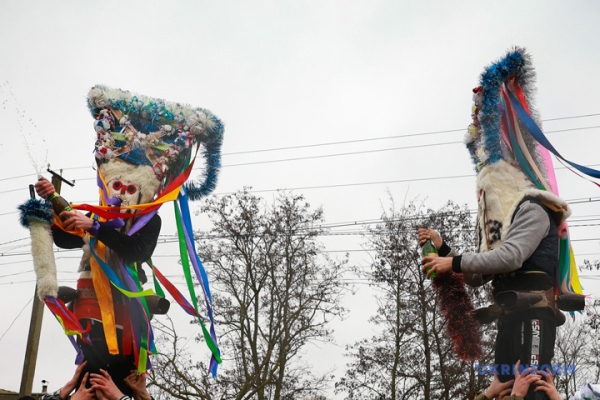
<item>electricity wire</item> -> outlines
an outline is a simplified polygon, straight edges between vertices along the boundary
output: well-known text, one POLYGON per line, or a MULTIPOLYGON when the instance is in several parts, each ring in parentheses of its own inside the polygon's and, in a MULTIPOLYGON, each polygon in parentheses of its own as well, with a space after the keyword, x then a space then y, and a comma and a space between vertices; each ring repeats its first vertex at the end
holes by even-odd
MULTIPOLYGON (((290 150, 336 145, 345 144, 384 140, 431 135, 455 132, 464 132, 466 128, 461 128, 459 129, 455 129, 435 131, 417 133, 402 135, 396 135, 372 138, 361 139, 310 144, 304 145, 291 146, 243 151, 225 153, 222 155, 234 155, 255 153, 275 151, 290 150)), ((592 114, 569 117, 563 117, 543 120, 542 122, 546 122, 559 120, 580 118, 600 115, 600 114, 592 114)), ((563 132, 563 130, 557 130, 553 131, 548 131, 545 133, 550 133, 563 132)), ((572 128, 575 130, 588 129, 590 128, 572 128)))
MULTIPOLYGON (((397 135, 373 138, 367 138, 351 140, 310 144, 275 148, 250 150, 227 153, 223 153, 222 156, 268 152, 273 151, 290 150, 346 144, 383 140, 396 139, 410 137, 422 136, 454 132, 466 131, 466 127, 459 129, 453 129, 397 135)), ((573 116, 561 117, 541 120, 543 122, 583 118, 596 116, 600 115, 600 113, 593 113, 573 116)), ((600 126, 590 126, 586 127, 580 127, 546 131, 545 134, 600 128, 600 126)), ((90 166, 79 166, 73 167, 60 168, 63 170, 77 170, 90 168, 90 166)), ((21 178, 31 176, 36 174, 27 174, 14 177, 9 177, 0 179, 2 181, 21 178)), ((352 154, 359 154, 360 152, 355 153, 340 154, 328 155, 333 156, 352 154)), ((236 164, 232 165, 225 165, 222 167, 232 166, 247 165, 249 164, 236 164)), ((272 162, 281 162, 284 160, 276 160, 272 161, 265 161, 259 163, 272 162)), ((366 151, 364 152, 386 151, 386 149, 366 151)), ((451 142, 447 144, 461 143, 459 142, 451 142)), ((89 178, 79 179, 80 180, 86 180, 89 178)), ((315 156, 320 158, 325 156, 315 156)), ((404 147, 408 149, 413 147, 404 147)), ((287 159, 290 161, 295 159, 287 159)))
MULTIPOLYGON (((19 317, 22 313, 32 301, 33 299, 33 297, 32 296, 29 300, 17 315, 5 331, 0 338, 0 343, 6 334, 14 324, 19 317)), ((1 283, 0 283, 0 285, 5 285, 1 283)))

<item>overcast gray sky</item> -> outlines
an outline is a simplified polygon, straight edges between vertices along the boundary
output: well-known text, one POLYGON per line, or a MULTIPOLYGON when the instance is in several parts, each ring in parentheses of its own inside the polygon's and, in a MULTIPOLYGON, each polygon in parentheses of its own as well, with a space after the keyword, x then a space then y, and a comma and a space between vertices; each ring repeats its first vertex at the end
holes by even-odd
MULTIPOLYGON (((221 1, 4 1, 0 1, 0 117, 2 128, 0 146, 0 225, 0 332, 0 388, 18 390, 29 321, 31 300, 35 285, 27 231, 19 225, 15 207, 28 198, 27 185, 36 179, 30 156, 39 166, 47 162, 77 184, 75 188, 63 187, 64 196, 74 202, 94 202, 96 196, 93 154, 94 133, 85 100, 89 88, 98 83, 209 109, 225 123, 223 167, 216 193, 228 193, 249 185, 270 200, 278 189, 297 189, 315 206, 323 206, 328 223, 377 219, 388 202, 388 191, 397 200, 423 198, 428 206, 439 207, 449 199, 475 209, 474 172, 461 140, 470 121, 471 93, 484 66, 501 57, 510 46, 518 45, 529 49, 538 73, 537 107, 543 119, 578 117, 544 122, 544 128, 553 144, 564 156, 585 165, 596 165, 600 119, 599 113, 600 2, 526 1, 483 2, 479 1, 221 1), (311 147, 300 146, 436 132, 444 133, 311 147), (231 154, 294 146, 287 150, 231 154), (20 118, 14 111, 15 100, 20 106, 20 118)), ((335 325, 338 345, 310 349, 305 358, 320 371, 334 369, 338 376, 344 373, 343 346, 373 333, 366 320, 375 310, 366 284, 356 281, 357 294, 344 299, 351 312, 347 320, 335 325)), ((51 388, 58 388, 72 375, 74 353, 56 321, 46 311, 34 388, 39 391, 42 378, 50 381, 51 388)), ((578 261, 600 258, 597 204, 574 202, 571 233, 578 261)), ((599 188, 560 168, 557 173, 561 195, 566 199, 600 199, 599 188)), ((74 284, 80 252, 56 253, 60 283, 74 284)), ((354 235, 323 239, 328 251, 361 250, 361 239, 354 235)), ((167 271, 176 272, 176 247, 159 243, 155 261, 167 271)), ((351 264, 368 267, 370 255, 363 251, 351 251, 351 264)), ((162 235, 175 234, 170 206, 165 208, 162 235)), ((194 351, 209 360, 203 345, 192 344, 194 351)), ((594 277, 582 280, 589 292, 594 290, 594 277)), ((206 228, 204 219, 196 218, 195 229, 206 228)), ((185 329, 185 316, 174 308, 170 315, 180 314, 185 329)))

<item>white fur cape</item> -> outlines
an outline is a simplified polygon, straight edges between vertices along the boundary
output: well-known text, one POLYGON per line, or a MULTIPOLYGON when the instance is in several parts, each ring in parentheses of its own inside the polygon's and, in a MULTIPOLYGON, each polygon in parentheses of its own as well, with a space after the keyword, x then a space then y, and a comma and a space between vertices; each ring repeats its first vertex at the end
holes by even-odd
POLYGON ((556 214, 556 220, 559 225, 566 220, 571 213, 569 206, 565 201, 550 192, 537 189, 521 171, 506 161, 502 160, 484 167, 477 176, 478 207, 477 228, 480 244, 480 251, 486 251, 497 248, 501 245, 510 227, 512 217, 516 209, 525 197, 537 198, 556 214))

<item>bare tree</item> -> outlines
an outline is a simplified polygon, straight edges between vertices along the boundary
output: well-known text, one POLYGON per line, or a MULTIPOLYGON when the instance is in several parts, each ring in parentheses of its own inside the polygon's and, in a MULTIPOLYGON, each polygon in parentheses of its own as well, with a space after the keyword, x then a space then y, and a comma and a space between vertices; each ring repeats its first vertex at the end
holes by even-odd
MULTIPOLYGON (((372 284, 382 294, 377 296, 378 305, 377 314, 371 317, 369 321, 380 328, 378 334, 346 348, 350 360, 345 375, 336 384, 336 393, 346 393, 348 399, 368 398, 381 400, 388 399, 448 399, 473 397, 486 381, 475 372, 472 364, 458 360, 451 352, 451 344, 445 332, 445 323, 436 310, 436 299, 429 280, 421 273, 420 253, 416 241, 416 229, 421 226, 431 226, 440 231, 446 242, 459 251, 471 249, 473 245, 473 226, 468 210, 450 203, 439 211, 428 210, 424 213, 421 208, 412 203, 396 211, 392 205, 391 210, 383 215, 383 222, 367 232, 368 244, 376 253, 368 277, 372 284)), ((488 342, 488 355, 482 361, 489 360, 490 347, 488 342)))
POLYGON ((555 373, 555 383, 558 390, 567 398, 574 395, 581 386, 590 383, 600 383, 600 300, 591 298, 586 301, 586 309, 582 314, 576 313, 571 317, 567 316, 566 323, 557 329, 557 334, 555 348, 555 353, 553 369, 555 373))
POLYGON ((150 371, 148 378, 148 388, 156 400, 182 399, 213 400, 231 398, 226 391, 226 386, 210 380, 206 374, 207 368, 203 363, 194 361, 191 354, 184 349, 187 342, 185 338, 180 337, 176 331, 170 318, 167 317, 168 324, 163 323, 156 319, 152 322, 155 332, 159 333, 157 343, 162 352, 153 356, 153 367, 150 371))
POLYGON ((554 367, 555 383, 558 391, 568 398, 573 395, 582 383, 585 383, 588 375, 583 366, 586 350, 586 342, 585 338, 588 330, 584 321, 580 318, 576 320, 568 318, 565 324, 557 329, 557 333, 555 345, 554 367), (565 369, 566 366, 575 366, 576 370, 574 374, 569 374, 565 369))
MULTIPOLYGON (((213 229, 199 241, 199 252, 211 277, 215 314, 220 337, 223 365, 216 381, 207 387, 199 373, 193 374, 200 382, 194 396, 203 399, 246 399, 271 400, 313 398, 321 394, 331 379, 330 374, 317 375, 301 358, 301 351, 306 344, 313 341, 332 341, 330 320, 344 316, 345 310, 340 304, 344 287, 341 280, 347 260, 331 260, 322 250, 322 246, 316 239, 326 231, 321 226, 324 221, 322 209, 312 210, 303 197, 281 192, 272 205, 244 190, 235 194, 207 200, 201 210, 211 218, 213 229)), ((168 383, 183 395, 184 388, 168 383)), ((161 377, 155 381, 167 382, 167 377, 161 377)), ((181 379, 189 377, 178 370, 181 379)))

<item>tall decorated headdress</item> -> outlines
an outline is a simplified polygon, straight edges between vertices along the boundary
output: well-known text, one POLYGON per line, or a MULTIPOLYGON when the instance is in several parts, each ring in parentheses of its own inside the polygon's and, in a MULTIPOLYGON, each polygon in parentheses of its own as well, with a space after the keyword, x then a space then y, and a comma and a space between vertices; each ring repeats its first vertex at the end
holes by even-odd
POLYGON ((480 85, 473 90, 472 122, 465 137, 465 142, 477 172, 477 194, 479 199, 477 229, 480 251, 485 251, 499 247, 510 225, 512 215, 522 200, 527 197, 537 198, 554 212, 559 225, 560 243, 559 289, 561 293, 582 293, 565 220, 571 212, 567 203, 558 197, 558 188, 550 152, 573 168, 593 177, 600 178, 600 172, 566 160, 560 155, 543 134, 538 114, 534 107, 535 73, 530 56, 523 48, 513 48, 504 57, 486 67, 480 78, 480 85))
POLYGON ((117 159, 153 172, 153 177, 158 183, 157 191, 162 192, 173 183, 185 182, 191 173, 185 169, 195 161, 197 152, 200 151, 205 161, 204 179, 199 182, 192 182, 185 184, 189 199, 196 200, 208 194, 214 189, 220 165, 220 151, 223 135, 223 127, 219 119, 207 110, 139 95, 134 95, 127 91, 117 90, 102 86, 95 86, 88 95, 89 108, 95 120, 94 125, 97 134, 96 149, 95 153, 98 164, 101 169, 117 159))
MULTIPOLYGON (((181 263, 189 294, 184 295, 148 260, 154 276, 154 291, 164 298, 166 289, 184 311, 198 320, 206 343, 212 354, 209 368, 214 376, 221 360, 215 330, 211 295, 206 272, 196 251, 188 200, 197 200, 211 193, 215 188, 220 165, 220 152, 223 136, 223 126, 220 120, 208 110, 140 95, 99 85, 91 89, 88 96, 88 107, 94 119, 95 139, 95 153, 97 164, 100 205, 72 204, 73 209, 89 211, 96 218, 118 227, 125 225, 126 234, 132 235, 144 226, 165 202, 173 202, 178 232, 181 263), (205 306, 201 314, 192 276, 196 276, 203 294, 205 306), (196 180, 190 178, 198 160, 202 162, 201 176, 196 180)), ((136 271, 119 261, 119 274, 107 264, 104 245, 92 237, 89 242, 89 260, 97 296, 102 314, 112 312, 109 297, 111 285, 130 299, 135 348, 134 355, 140 374, 150 368, 148 356, 156 352, 145 296, 156 294, 150 289, 143 291, 136 271)), ((113 317, 102 322, 109 352, 119 353, 113 317)), ((60 322, 72 317, 64 306, 52 309, 60 322)), ((68 334, 86 334, 62 324, 68 334)))

